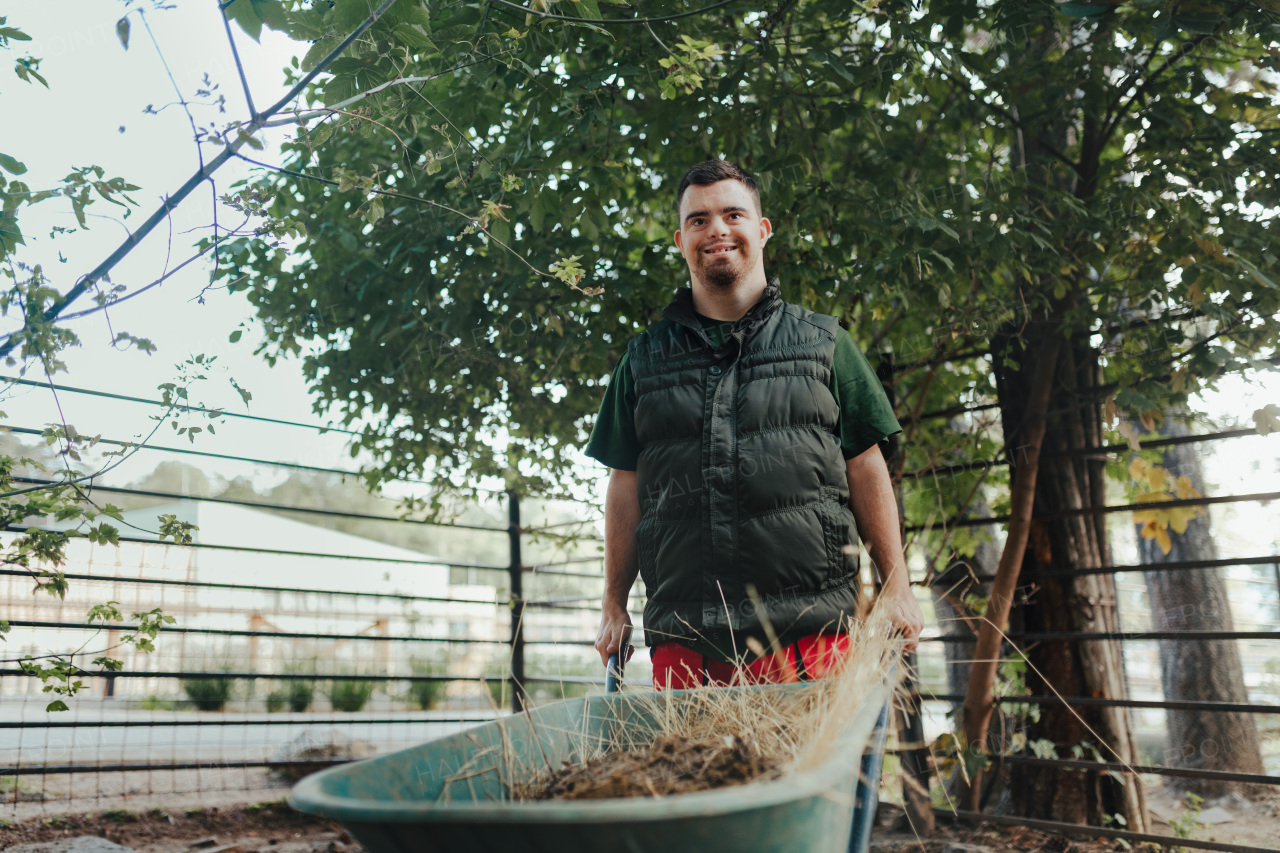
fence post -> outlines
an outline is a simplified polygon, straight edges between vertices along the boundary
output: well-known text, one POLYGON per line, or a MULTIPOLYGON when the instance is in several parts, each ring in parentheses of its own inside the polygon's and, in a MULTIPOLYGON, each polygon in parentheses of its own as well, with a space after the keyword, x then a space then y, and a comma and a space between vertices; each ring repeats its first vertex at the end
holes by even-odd
MULTIPOLYGON (((905 702, 895 707, 895 726, 898 736, 898 750, 902 771, 904 810, 913 829, 918 835, 931 835, 936 829, 929 793, 930 783, 929 751, 924 739, 920 692, 916 672, 917 660, 915 651, 906 655, 908 676, 904 683, 907 696, 905 702)), ((896 404, 893 384, 894 360, 892 350, 880 353, 877 375, 891 404, 896 404)), ((900 480, 894 487, 898 507, 901 538, 905 544, 905 519, 900 480)), ((892 456, 897 456, 897 442, 892 442, 892 456)), ((892 472, 895 459, 887 459, 892 472)))
POLYGON ((523 711, 525 706, 524 685, 525 676, 524 663, 523 617, 525 603, 523 599, 522 582, 523 565, 521 551, 521 531, 518 493, 510 488, 507 492, 508 500, 510 557, 509 572, 510 577, 511 627, 511 653, 510 666, 512 681, 512 711, 517 713, 523 711))
POLYGON ((1279 560, 1272 565, 1275 577, 1276 585, 1278 608, 1277 610, 1278 614, 1278 619, 1280 619, 1280 560, 1279 560))

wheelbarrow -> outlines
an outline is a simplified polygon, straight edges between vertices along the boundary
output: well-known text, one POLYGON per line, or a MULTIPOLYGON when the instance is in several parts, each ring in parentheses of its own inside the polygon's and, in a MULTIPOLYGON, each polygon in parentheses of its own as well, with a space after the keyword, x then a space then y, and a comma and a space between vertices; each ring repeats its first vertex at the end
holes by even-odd
MULTIPOLYGON (((865 853, 876 808, 888 712, 889 687, 879 684, 831 748, 829 758, 818 767, 773 780, 665 797, 588 800, 517 801, 510 799, 504 752, 532 772, 580 760, 583 741, 603 736, 612 726, 654 726, 634 694, 617 693, 560 701, 390 754, 331 768, 301 780, 288 797, 293 808, 340 822, 370 853, 399 853, 549 851, 557 853, 723 851, 762 853, 865 853)), ((731 688, 743 690, 804 690, 807 684, 731 688)), ((611 660, 610 684, 615 690, 620 671, 611 660)))

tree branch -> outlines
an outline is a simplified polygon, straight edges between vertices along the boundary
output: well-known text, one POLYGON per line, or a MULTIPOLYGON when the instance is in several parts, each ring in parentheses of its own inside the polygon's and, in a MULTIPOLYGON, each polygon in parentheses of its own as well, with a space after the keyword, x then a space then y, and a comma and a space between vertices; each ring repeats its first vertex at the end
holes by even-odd
MULTIPOLYGON (((379 7, 278 101, 252 119, 239 139, 231 143, 217 156, 193 175, 180 187, 132 234, 106 259, 41 314, 42 323, 53 323, 65 309, 103 278, 117 265, 196 188, 236 154, 252 135, 263 127, 267 119, 277 113, 305 90, 307 86, 347 49, 352 42, 372 26, 397 0, 383 0, 379 7)), ((22 334, 16 334, 0 345, 0 358, 8 356, 22 338, 22 334)))
POLYGON ((670 15, 644 18, 596 19, 561 15, 535 10, 509 0, 492 0, 492 2, 504 7, 543 19, 564 21, 574 23, 584 23, 600 25, 627 25, 646 24, 650 22, 665 22, 699 15, 729 5, 737 0, 724 0, 696 9, 670 15))
MULTIPOLYGON (((966 750, 981 751, 985 749, 989 724, 994 704, 994 685, 999 662, 1003 625, 1007 622, 1030 533, 1041 449, 1047 425, 1047 411, 1059 354, 1063 341, 1061 333, 1053 330, 1045 339, 1037 353, 1036 371, 1027 406, 1026 419, 1019 435, 1025 455, 1016 470, 1011 488, 1010 519, 1006 543, 1002 551, 993 582, 987 611, 976 641, 963 710, 963 728, 966 750)), ((981 791, 980 774, 975 774, 966 793, 971 807, 978 805, 981 791)))
POLYGON ((223 6, 220 10, 227 38, 242 87, 251 118, 257 117, 257 113, 244 69, 234 38, 226 12, 227 7, 223 6))
MULTIPOLYGON (((1165 63, 1145 78, 1130 99, 1121 106, 1118 98, 1122 98, 1124 89, 1120 89, 1121 94, 1116 100, 1115 113, 1105 124, 1099 141, 1103 147, 1119 123, 1131 107, 1143 97, 1157 78, 1191 52, 1211 35, 1203 34, 1188 42, 1184 42, 1165 63)), ((1155 55, 1155 50, 1144 69, 1149 67, 1155 55)))

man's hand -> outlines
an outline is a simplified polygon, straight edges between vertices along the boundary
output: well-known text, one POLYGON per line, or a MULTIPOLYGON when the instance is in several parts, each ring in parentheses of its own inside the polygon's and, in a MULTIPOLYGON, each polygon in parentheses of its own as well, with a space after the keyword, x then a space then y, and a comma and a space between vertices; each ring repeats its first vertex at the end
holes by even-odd
POLYGON ((879 599, 893 625, 905 635, 908 641, 907 651, 915 650, 923 625, 923 615, 909 585, 900 536, 897 506, 886 463, 878 445, 873 445, 863 453, 846 461, 847 476, 851 498, 850 503, 861 537, 866 544, 882 583, 879 599))
POLYGON ((616 469, 611 471, 606 495, 605 514, 605 587, 602 609, 602 622, 595 644, 603 665, 607 666, 610 654, 621 651, 622 663, 627 662, 634 651, 631 647, 632 621, 627 609, 630 590, 638 574, 635 551, 635 534, 640 518, 640 510, 636 472, 616 469))
POLYGON ((608 657, 625 649, 620 655, 622 662, 626 663, 634 652, 634 648, 630 643, 632 632, 632 620, 626 608, 606 603, 603 609, 602 623, 596 639, 595 648, 600 653, 602 665, 608 666, 608 657))
POLYGON ((920 634, 923 628, 923 614, 909 586, 902 584, 886 584, 878 595, 879 603, 895 628, 903 633, 908 640, 907 651, 912 651, 917 647, 920 634))

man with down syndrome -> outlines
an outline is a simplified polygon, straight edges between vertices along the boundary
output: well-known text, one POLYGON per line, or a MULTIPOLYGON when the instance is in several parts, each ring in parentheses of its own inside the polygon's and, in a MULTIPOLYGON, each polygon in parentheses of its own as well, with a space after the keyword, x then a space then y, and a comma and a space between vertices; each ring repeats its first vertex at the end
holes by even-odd
POLYGON ((777 280, 766 279, 762 250, 773 229, 763 214, 755 180, 735 164, 715 159, 692 167, 679 184, 676 201, 679 221, 674 240, 688 265, 692 287, 681 287, 659 321, 631 340, 608 386, 586 453, 611 469, 605 501, 606 575, 602 622, 595 644, 603 663, 616 651, 629 659, 632 622, 626 605, 637 573, 645 584, 644 628, 658 689, 715 684, 795 681, 822 677, 848 645, 838 626, 856 612, 859 590, 855 539, 860 533, 883 584, 879 595, 891 621, 913 647, 922 627, 922 613, 908 585, 896 504, 880 443, 900 430, 886 395, 868 362, 836 319, 781 301, 777 280), (737 670, 733 657, 769 645, 768 624, 780 645, 737 670))

